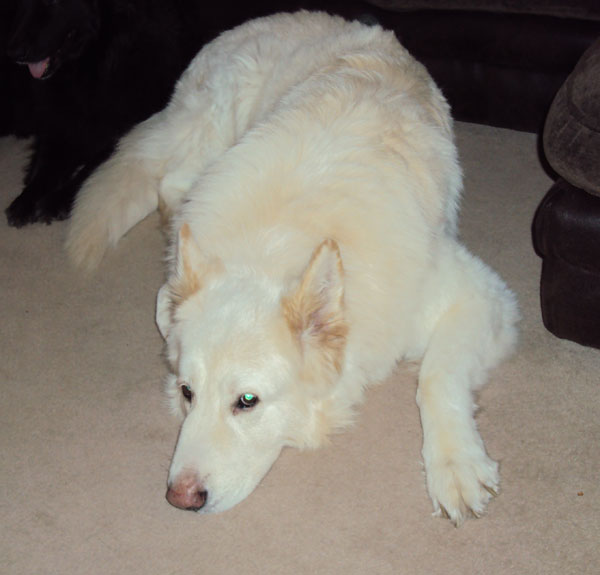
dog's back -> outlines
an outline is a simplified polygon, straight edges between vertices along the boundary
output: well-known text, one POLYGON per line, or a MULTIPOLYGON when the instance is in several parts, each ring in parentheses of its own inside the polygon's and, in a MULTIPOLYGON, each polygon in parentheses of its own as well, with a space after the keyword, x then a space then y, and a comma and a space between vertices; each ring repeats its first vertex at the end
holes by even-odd
MULTIPOLYGON (((232 265, 251 266, 285 283, 300 274, 316 245, 328 236, 339 243, 346 272, 346 297, 348 314, 356 325, 354 346, 370 360, 367 368, 376 380, 386 375, 416 332, 408 328, 439 242, 453 236, 461 177, 453 144, 447 104, 419 65, 398 44, 390 33, 313 14, 304 14, 303 19, 282 14, 276 22, 262 19, 223 38, 203 54, 206 61, 219 66, 219 77, 228 78, 226 114, 234 114, 237 144, 220 156, 195 185, 177 222, 189 222, 202 250, 232 265), (378 295, 365 315, 364 303, 376 287, 378 295), (228 46, 235 47, 235 59, 229 54, 228 46)), ((194 94, 190 77, 180 83, 179 95, 194 94)), ((193 66, 187 73, 202 76, 206 69, 193 66)))

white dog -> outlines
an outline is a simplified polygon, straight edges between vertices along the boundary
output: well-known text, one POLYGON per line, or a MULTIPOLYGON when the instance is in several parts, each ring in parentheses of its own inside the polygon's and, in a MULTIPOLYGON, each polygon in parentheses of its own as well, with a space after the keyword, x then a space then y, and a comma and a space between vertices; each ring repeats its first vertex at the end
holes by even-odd
POLYGON ((172 374, 168 384, 175 405, 185 416, 170 469, 167 497, 174 506, 207 512, 225 511, 249 495, 286 446, 318 447, 331 432, 348 425, 367 385, 387 379, 400 359, 422 360, 417 397, 423 428, 423 452, 428 487, 435 513, 460 524, 469 512, 479 516, 499 485, 497 464, 488 457, 474 421, 472 391, 483 384, 488 370, 508 352, 516 338, 517 307, 513 297, 498 276, 456 242, 456 222, 461 180, 448 106, 424 68, 401 47, 392 33, 321 13, 298 12, 254 20, 220 36, 200 52, 181 79, 169 106, 125 136, 116 154, 87 182, 75 207, 67 246, 75 262, 93 268, 106 249, 158 206, 173 214, 169 279, 158 295, 157 322, 166 342, 172 374))

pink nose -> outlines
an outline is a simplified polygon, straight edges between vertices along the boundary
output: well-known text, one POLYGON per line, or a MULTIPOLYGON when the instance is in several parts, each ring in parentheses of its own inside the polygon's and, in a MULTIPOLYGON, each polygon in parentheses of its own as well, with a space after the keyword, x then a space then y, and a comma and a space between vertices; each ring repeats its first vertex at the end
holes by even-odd
POLYGON ((169 503, 178 508, 193 511, 198 511, 205 505, 207 498, 207 493, 202 484, 198 479, 195 473, 184 472, 171 484, 168 487, 166 497, 169 503))

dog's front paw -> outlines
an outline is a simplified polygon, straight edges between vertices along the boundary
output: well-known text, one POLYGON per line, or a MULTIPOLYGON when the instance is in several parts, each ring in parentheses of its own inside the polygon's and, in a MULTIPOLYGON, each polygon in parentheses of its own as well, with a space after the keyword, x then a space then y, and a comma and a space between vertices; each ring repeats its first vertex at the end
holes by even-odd
POLYGON ((71 202, 68 196, 57 195, 39 196, 32 193, 22 192, 10 205, 6 210, 7 220, 10 226, 16 227, 20 227, 38 222, 43 223, 50 224, 54 221, 63 220, 69 217, 71 202))
POLYGON ((476 452, 468 453, 456 453, 454 457, 439 456, 426 464, 428 490, 434 506, 434 515, 447 517, 458 527, 469 515, 480 517, 484 512, 487 504, 492 497, 497 495, 499 486, 498 464, 488 457, 482 449, 477 448, 476 452))
POLYGON ((16 197, 5 211, 7 221, 10 226, 19 228, 37 221, 37 211, 35 198, 30 197, 26 194, 23 193, 16 197))

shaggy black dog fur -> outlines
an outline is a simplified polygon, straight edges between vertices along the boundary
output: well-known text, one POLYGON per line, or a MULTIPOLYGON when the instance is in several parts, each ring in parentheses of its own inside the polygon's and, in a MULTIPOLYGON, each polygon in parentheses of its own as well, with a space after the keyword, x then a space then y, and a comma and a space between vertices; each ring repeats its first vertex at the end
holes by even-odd
POLYGON ((0 32, 4 37, 7 59, 0 60, 0 102, 4 109, 0 121, 0 134, 34 135, 32 153, 25 175, 23 191, 6 210, 9 225, 18 227, 38 221, 48 223, 68 216, 77 191, 91 172, 112 153, 119 138, 133 126, 165 106, 180 74, 210 34, 208 27, 202 25, 201 0, 17 0, 10 0, 13 12, 2 17, 5 22, 11 17, 12 26, 4 25, 0 32))

